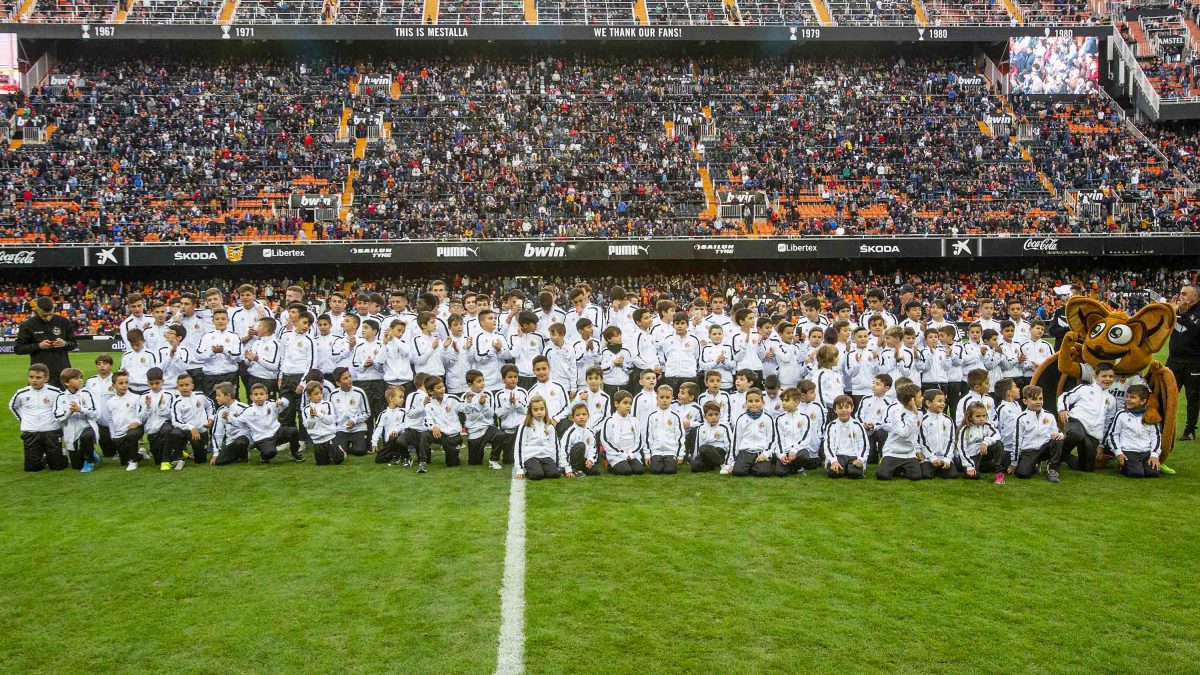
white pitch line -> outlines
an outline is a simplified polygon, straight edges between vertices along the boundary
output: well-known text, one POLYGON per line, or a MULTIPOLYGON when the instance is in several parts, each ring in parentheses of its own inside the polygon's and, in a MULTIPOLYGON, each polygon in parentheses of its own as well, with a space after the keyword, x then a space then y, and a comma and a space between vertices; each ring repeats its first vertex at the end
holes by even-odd
POLYGON ((524 672, 523 667, 524 644, 525 576, 525 480, 513 480, 510 495, 509 512, 504 573, 501 592, 501 618, 496 671, 496 675, 519 675, 524 672))

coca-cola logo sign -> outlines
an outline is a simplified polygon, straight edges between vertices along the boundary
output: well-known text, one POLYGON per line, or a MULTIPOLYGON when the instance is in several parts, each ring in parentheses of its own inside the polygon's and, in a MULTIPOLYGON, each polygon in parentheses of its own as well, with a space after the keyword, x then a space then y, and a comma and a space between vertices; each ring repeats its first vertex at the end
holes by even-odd
POLYGON ((0 251, 0 265, 33 265, 36 261, 36 251, 30 250, 20 250, 18 251, 0 251))
POLYGON ((1059 252, 1059 239, 1054 237, 1047 237, 1042 239, 1026 239, 1023 245, 1023 250, 1029 252, 1059 252))

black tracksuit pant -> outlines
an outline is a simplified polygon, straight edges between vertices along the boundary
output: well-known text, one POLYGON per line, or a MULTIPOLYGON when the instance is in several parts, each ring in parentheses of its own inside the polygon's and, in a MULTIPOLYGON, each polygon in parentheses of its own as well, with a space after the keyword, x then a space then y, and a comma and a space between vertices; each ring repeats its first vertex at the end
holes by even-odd
POLYGON ((853 463, 858 459, 857 456, 837 455, 836 460, 840 467, 840 471, 834 471, 831 467, 827 469, 827 474, 832 478, 839 478, 844 477, 852 479, 860 479, 864 477, 865 471, 865 466, 857 466, 853 463))
POLYGON ((403 433, 399 433, 394 437, 390 437, 383 439, 382 447, 377 448, 375 459, 375 464, 388 464, 400 460, 412 457, 407 443, 407 434, 403 433))
POLYGON ((1039 448, 1019 451, 1015 472, 1016 478, 1026 479, 1031 477, 1038 472, 1038 466, 1041 461, 1049 461, 1048 469, 1058 470, 1061 460, 1063 445, 1063 440, 1049 440, 1039 448))
MULTIPOLYGON (((1196 433, 1198 418, 1200 414, 1200 364, 1189 364, 1168 359, 1166 366, 1171 369, 1176 380, 1180 396, 1183 396, 1186 389, 1186 413, 1184 429, 1184 433, 1196 433)), ((1167 421, 1172 425, 1175 421, 1167 421)))
POLYGON ((265 463, 273 459, 278 453, 278 445, 289 444, 292 454, 299 453, 299 434, 296 428, 282 425, 273 437, 251 442, 250 447, 260 452, 260 460, 265 463))
POLYGON ((640 459, 631 459, 629 460, 623 460, 615 464, 610 464, 608 468, 609 473, 615 475, 627 476, 632 475, 641 475, 645 473, 645 466, 640 459))
POLYGON ((68 467, 68 456, 63 452, 62 443, 62 435, 60 430, 37 432, 21 432, 21 437, 24 449, 24 470, 28 472, 37 472, 48 466, 52 470, 62 470, 68 467))
POLYGON ((1064 438, 1062 446, 1062 457, 1069 460, 1074 452, 1078 452, 1078 459, 1073 462, 1069 462, 1072 468, 1085 472, 1094 472, 1099 441, 1088 434, 1080 421, 1069 417, 1064 433, 1064 438))
POLYGON ((95 453, 96 435, 92 429, 89 427, 84 429, 72 447, 68 447, 68 455, 71 468, 77 470, 82 469, 85 462, 94 462, 96 458, 95 453))
POLYGON ((594 462, 591 468, 586 467, 586 448, 583 442, 577 442, 568 449, 568 459, 573 472, 577 474, 596 475, 599 473, 599 461, 594 462))
POLYGON ((1150 452, 1127 452, 1125 455, 1125 462, 1121 469, 1121 473, 1127 477, 1134 478, 1155 478, 1159 477, 1160 471, 1152 467, 1149 462, 1150 456, 1150 452))
POLYGON ((739 477, 751 476, 758 477, 769 477, 775 475, 787 475, 787 470, 778 459, 772 458, 765 461, 756 461, 760 452, 750 451, 738 451, 731 474, 739 477))
POLYGON ((176 428, 171 429, 168 440, 169 456, 166 461, 182 460, 185 449, 190 446, 193 459, 198 463, 206 463, 208 458, 209 435, 207 430, 199 431, 199 440, 192 440, 191 432, 176 428))
POLYGON ((144 429, 140 426, 133 429, 126 429, 124 435, 120 438, 114 438, 113 441, 117 448, 119 458, 122 465, 126 465, 131 462, 137 461, 140 457, 139 451, 139 443, 144 434, 144 429))
POLYGON ((523 467, 526 479, 531 480, 556 479, 560 477, 561 473, 560 469, 553 459, 549 458, 530 458, 524 462, 523 467))
POLYGON ((441 434, 440 438, 435 438, 432 431, 425 431, 421 434, 418 452, 418 460, 427 464, 430 462, 432 445, 436 444, 440 446, 445 453, 446 466, 450 467, 459 466, 461 462, 460 454, 462 443, 461 434, 450 435, 445 433, 441 434))
POLYGON ((691 459, 691 468, 693 473, 718 470, 725 463, 726 451, 715 446, 706 444, 698 447, 691 459))
POLYGON ((314 452, 315 462, 318 466, 331 465, 341 465, 346 457, 345 453, 337 443, 335 438, 322 443, 314 443, 312 447, 314 452))
POLYGON ((248 438, 244 437, 238 437, 229 441, 221 448, 219 453, 216 458, 216 465, 221 466, 248 461, 250 442, 248 438))
POLYGON ((950 462, 948 466, 942 467, 935 466, 931 461, 926 460, 920 463, 922 474, 924 479, 942 478, 947 479, 956 479, 962 477, 954 462, 950 462))
POLYGON ((923 474, 920 463, 916 458, 904 458, 889 456, 884 456, 880 459, 875 476, 877 480, 890 480, 901 477, 911 480, 922 480, 923 474))
POLYGON ((467 461, 468 465, 481 465, 483 462, 484 448, 490 444, 492 444, 494 452, 495 439, 499 436, 499 431, 493 426, 489 426, 479 438, 472 439, 468 438, 467 443, 467 461))

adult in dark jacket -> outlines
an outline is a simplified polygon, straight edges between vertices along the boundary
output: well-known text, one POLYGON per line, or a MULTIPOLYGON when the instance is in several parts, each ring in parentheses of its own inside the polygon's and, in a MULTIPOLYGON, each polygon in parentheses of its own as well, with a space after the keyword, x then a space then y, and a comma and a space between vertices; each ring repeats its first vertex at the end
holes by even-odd
POLYGON ((25 320, 19 328, 14 349, 16 354, 29 354, 31 363, 43 363, 50 371, 49 383, 57 387, 62 387, 60 376, 64 369, 71 367, 69 352, 77 349, 72 322, 65 317, 54 314, 54 303, 49 297, 38 297, 34 304, 34 315, 25 320))
POLYGON ((1172 371, 1179 385, 1181 396, 1186 388, 1186 415, 1184 433, 1179 439, 1185 441, 1194 440, 1200 408, 1200 287, 1194 284, 1185 284, 1174 300, 1177 313, 1176 324, 1169 343, 1169 354, 1166 364, 1172 371))
MULTIPOLYGON (((1056 346, 1071 329, 1067 322, 1065 315, 1066 300, 1064 299, 1061 306, 1056 309, 1050 318, 1046 323, 1046 332, 1056 340, 1056 346)), ((1082 287, 1073 283, 1070 288, 1069 298, 1078 296, 1082 294, 1082 287)))

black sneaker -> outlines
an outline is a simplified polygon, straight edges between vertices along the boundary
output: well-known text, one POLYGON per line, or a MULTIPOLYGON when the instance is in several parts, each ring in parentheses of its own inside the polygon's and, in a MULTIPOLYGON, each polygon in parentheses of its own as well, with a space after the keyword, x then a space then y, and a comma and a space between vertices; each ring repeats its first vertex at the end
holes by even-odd
POLYGON ((301 453, 297 452, 292 452, 290 456, 291 456, 292 461, 297 462, 303 462, 307 460, 301 453))
POLYGON ((1194 432, 1185 432, 1180 438, 1179 440, 1184 441, 1194 441, 1196 437, 1194 432))
POLYGON ((403 458, 401 462, 401 465, 406 468, 407 468, 411 467, 413 463, 411 459, 412 458, 403 458))
POLYGON ((427 472, 427 466, 425 462, 420 462, 417 469, 417 473, 422 473, 422 474, 427 472))

